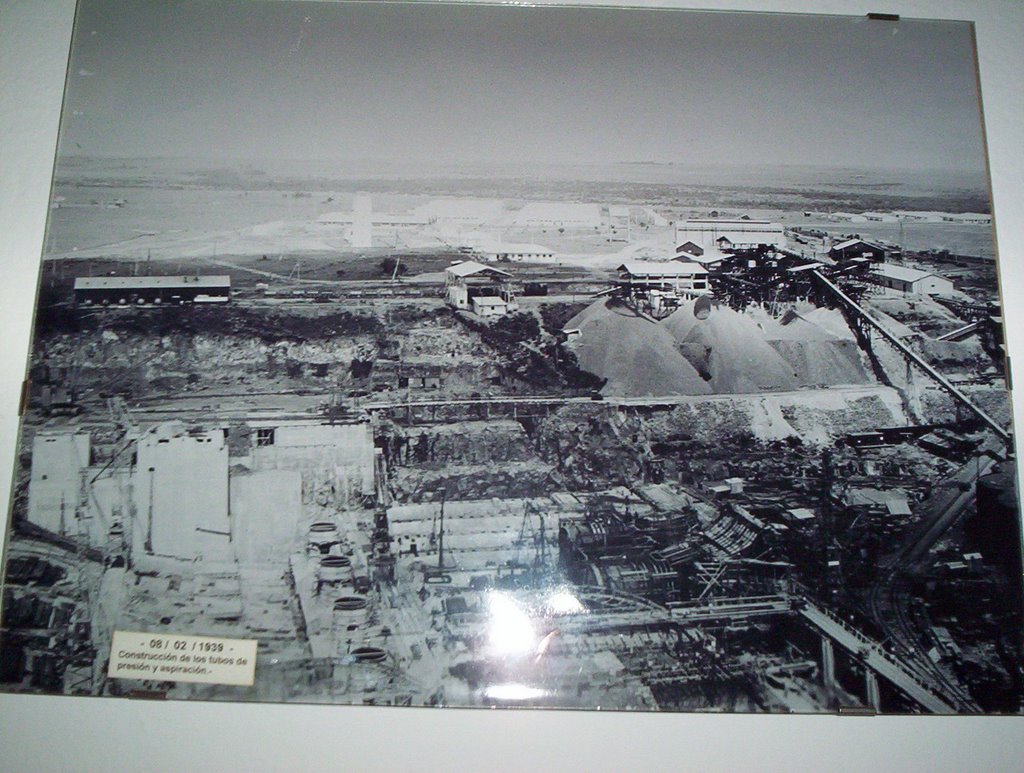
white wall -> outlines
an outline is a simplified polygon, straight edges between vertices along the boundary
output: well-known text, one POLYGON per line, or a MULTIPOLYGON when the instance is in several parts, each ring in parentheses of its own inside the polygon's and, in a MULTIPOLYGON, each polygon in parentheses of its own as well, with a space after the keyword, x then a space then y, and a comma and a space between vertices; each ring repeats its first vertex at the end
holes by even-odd
POLYGON ((67 433, 55 434, 40 433, 34 437, 32 447, 32 462, 29 485, 27 516, 28 521, 52 532, 65 535, 78 533, 78 525, 76 519, 77 507, 81 489, 81 470, 89 464, 90 440, 88 435, 67 433))
POLYGON ((942 277, 928 276, 915 283, 916 291, 925 294, 936 294, 949 293, 953 291, 953 282, 942 277))
POLYGON ((255 472, 232 472, 230 482, 232 548, 238 561, 244 563, 260 563, 287 564, 297 529, 301 527, 302 502, 301 504, 302 478, 298 471, 272 469, 255 472))
POLYGON ((153 554, 187 559, 202 558, 224 558, 229 555, 228 490, 228 451, 221 431, 169 437, 149 432, 139 440, 136 472, 133 487, 138 522, 149 531, 135 530, 133 551, 138 556, 144 555, 147 538, 151 536, 153 554))
POLYGON ((352 502, 352 497, 374 493, 374 448, 372 430, 368 422, 352 424, 327 424, 311 423, 278 425, 275 429, 273 445, 253 447, 251 454, 254 470, 281 469, 303 471, 304 500, 309 501, 316 495, 313 489, 326 485, 334 491, 333 501, 352 502))
MULTIPOLYGON (((575 770, 972 771, 1018 771, 1024 758, 1024 720, 1009 718, 728 717, 709 715, 653 715, 616 713, 443 710, 157 702, 2 695, 0 699, 0 768, 7 771, 110 770, 406 770, 575 770)), ((0 6, 0 258, 9 278, 0 287, 0 430, 0 469, 12 469, 17 421, 15 409, 26 364, 30 322, 74 4, 69 0, 9 0, 0 6)), ((998 235, 1003 245, 1024 244, 1024 121, 1019 81, 1024 68, 1024 13, 1016 0, 815 0, 694 0, 694 7, 860 14, 878 10, 913 16, 977 20, 998 235)), ((1003 249, 1004 295, 1022 298, 1024 273, 1019 254, 1003 249)), ((1024 361, 1024 308, 1006 305, 1010 355, 1024 361)), ((0 501, 8 501, 9 480, 0 483, 0 501)), ((1019 418, 1024 390, 1018 390, 1014 403, 1019 418)))

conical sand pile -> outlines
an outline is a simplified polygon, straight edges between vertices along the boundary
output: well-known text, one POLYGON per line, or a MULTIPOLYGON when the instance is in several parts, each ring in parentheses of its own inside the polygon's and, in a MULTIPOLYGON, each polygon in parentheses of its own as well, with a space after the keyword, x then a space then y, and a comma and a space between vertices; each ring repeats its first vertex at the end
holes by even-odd
POLYGON ((756 393, 767 391, 786 391, 798 388, 799 384, 793 370, 786 362, 766 341, 756 322, 747 316, 727 307, 715 308, 706 320, 697 320, 692 311, 692 305, 686 305, 662 321, 659 326, 671 332, 679 349, 700 371, 708 374, 713 392, 721 394, 756 393))
POLYGON ((777 320, 758 307, 741 313, 724 306, 715 307, 705 321, 695 318, 692 303, 686 304, 658 324, 642 318, 615 301, 602 298, 579 314, 565 326, 579 329, 582 335, 571 342, 582 367, 608 380, 602 393, 614 396, 645 396, 679 394, 747 394, 870 382, 858 348, 840 313, 811 307, 788 311, 777 320))
POLYGON ((581 367, 608 380, 602 393, 615 396, 651 396, 671 394, 709 394, 712 390, 697 372, 677 350, 671 334, 661 326, 639 317, 629 310, 608 299, 597 301, 567 323, 566 328, 579 328, 583 334, 571 343, 581 367))
POLYGON ((840 313, 834 310, 820 309, 811 309, 802 314, 790 308, 778 321, 775 331, 767 336, 769 343, 792 368, 802 386, 826 386, 840 384, 864 383, 870 380, 862 363, 860 350, 840 313), (811 315, 816 312, 825 312, 838 316, 838 320, 820 313, 815 315, 826 325, 811 322, 811 315), (840 323, 849 337, 838 336, 832 330, 839 328, 840 323))

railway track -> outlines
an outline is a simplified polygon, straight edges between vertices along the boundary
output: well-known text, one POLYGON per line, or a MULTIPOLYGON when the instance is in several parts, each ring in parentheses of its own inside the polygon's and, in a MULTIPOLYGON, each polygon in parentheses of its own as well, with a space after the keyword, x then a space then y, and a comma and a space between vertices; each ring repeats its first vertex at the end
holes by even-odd
MULTIPOLYGON (((929 682, 938 686, 943 694, 962 712, 981 712, 980 708, 967 689, 954 674, 941 664, 933 662, 922 643, 922 636, 931 625, 922 611, 914 615, 914 598, 910 586, 911 578, 926 569, 928 552, 947 530, 962 516, 971 500, 973 491, 971 484, 994 464, 992 456, 984 456, 965 465, 953 478, 959 485, 951 492, 945 488, 937 492, 922 507, 927 514, 919 529, 911 534, 900 550, 885 563, 883 576, 872 589, 868 601, 870 613, 892 644, 906 660, 907 667, 929 682)), ((992 451, 994 443, 988 442, 977 453, 986 454, 992 451)))
POLYGON ((925 684, 931 685, 936 693, 942 696, 954 706, 958 712, 979 713, 981 709, 967 690, 956 677, 939 664, 933 662, 921 644, 920 635, 922 624, 914 619, 911 611, 913 598, 909 586, 909 579, 901 569, 893 568, 884 581, 874 587, 869 602, 872 615, 886 635, 885 640, 899 656, 905 668, 925 684))

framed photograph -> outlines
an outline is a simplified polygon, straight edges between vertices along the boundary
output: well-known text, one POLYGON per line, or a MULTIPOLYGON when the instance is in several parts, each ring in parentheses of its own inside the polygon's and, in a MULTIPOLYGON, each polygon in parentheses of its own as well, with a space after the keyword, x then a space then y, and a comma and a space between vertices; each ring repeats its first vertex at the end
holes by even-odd
POLYGON ((887 16, 813 16, 623 8, 414 3, 203 2, 163 4, 81 0, 76 15, 38 288, 4 556, 0 689, 22 693, 353 705, 768 713, 1007 714, 1021 710, 1021 547, 1008 368, 973 24, 887 16))

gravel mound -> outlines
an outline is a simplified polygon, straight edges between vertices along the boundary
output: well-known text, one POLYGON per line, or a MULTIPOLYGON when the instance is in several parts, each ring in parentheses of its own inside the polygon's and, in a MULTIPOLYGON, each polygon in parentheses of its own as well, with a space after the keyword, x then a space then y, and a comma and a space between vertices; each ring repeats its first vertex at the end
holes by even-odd
POLYGON ((582 334, 570 343, 582 368, 608 380, 602 391, 604 395, 633 397, 675 394, 697 395, 710 393, 712 389, 677 349, 671 334, 660 325, 639 317, 630 310, 610 299, 597 301, 567 323, 566 328, 578 328, 582 334))
POLYGON ((705 321, 694 317, 692 301, 658 323, 640 317, 615 299, 598 299, 566 324, 567 329, 579 328, 581 335, 569 342, 583 368, 608 380, 601 393, 611 396, 634 396, 722 394, 751 394, 873 382, 851 332, 838 311, 807 306, 787 310, 779 319, 757 306, 740 313, 725 306, 715 307, 705 321))
POLYGON ((714 308, 706 320, 698 320, 694 317, 691 304, 687 304, 661 322, 659 326, 670 332, 684 356, 701 372, 709 374, 712 391, 719 394, 757 393, 768 391, 789 391, 799 387, 797 375, 778 352, 765 340, 763 332, 753 318, 727 307, 714 308))

